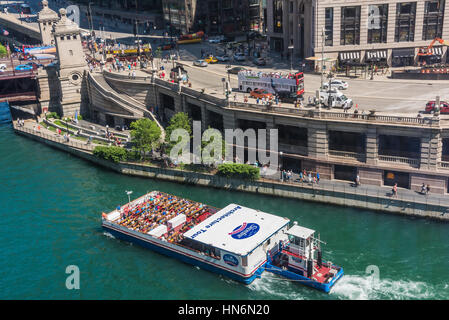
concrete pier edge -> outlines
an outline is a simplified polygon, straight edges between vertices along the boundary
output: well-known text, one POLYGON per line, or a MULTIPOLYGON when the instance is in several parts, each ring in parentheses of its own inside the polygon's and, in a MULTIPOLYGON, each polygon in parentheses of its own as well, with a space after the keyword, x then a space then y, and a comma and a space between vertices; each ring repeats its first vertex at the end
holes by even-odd
POLYGON ((449 222, 449 206, 430 204, 423 202, 414 202, 380 196, 374 196, 344 192, 302 185, 288 184, 272 181, 251 181, 226 178, 211 174, 156 167, 152 166, 126 162, 115 163, 95 157, 91 152, 70 146, 60 142, 50 140, 36 133, 24 131, 13 123, 15 133, 45 144, 51 147, 64 151, 102 167, 126 175, 158 179, 167 181, 234 191, 241 191, 277 197, 282 197, 334 205, 364 209, 413 217, 417 217, 440 221, 449 222))

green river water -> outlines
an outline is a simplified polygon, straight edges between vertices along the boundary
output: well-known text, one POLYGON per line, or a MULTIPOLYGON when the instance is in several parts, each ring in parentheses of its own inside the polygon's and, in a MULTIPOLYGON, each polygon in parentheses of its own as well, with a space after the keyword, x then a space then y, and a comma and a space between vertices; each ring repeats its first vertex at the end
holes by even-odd
POLYGON ((449 299, 449 293, 449 224, 441 223, 362 210, 238 192, 233 192, 126 176, 103 169, 83 160, 14 134, 11 125, 0 127, 0 177, 2 182, 0 235, 1 239, 0 256, 0 299, 449 299), (159 190, 219 207, 235 203, 290 218, 302 225, 320 232, 322 240, 327 241, 323 258, 344 267, 345 275, 336 285, 330 294, 325 294, 267 273, 247 286, 131 244, 113 238, 101 230, 101 212, 110 210, 128 201, 124 190, 133 190, 133 199, 151 190, 159 190), (80 290, 66 290, 67 265, 78 265, 80 274, 80 290), (369 275, 365 270, 378 267, 379 278, 369 275))

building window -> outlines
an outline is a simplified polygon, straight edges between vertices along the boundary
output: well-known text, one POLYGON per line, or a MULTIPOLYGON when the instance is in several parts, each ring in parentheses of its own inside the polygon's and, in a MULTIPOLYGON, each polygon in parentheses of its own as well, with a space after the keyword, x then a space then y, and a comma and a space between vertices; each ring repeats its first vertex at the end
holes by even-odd
POLYGON ((282 4, 282 0, 273 0, 273 32, 278 33, 283 33, 282 17, 283 15, 282 4))
POLYGON ((329 8, 325 8, 325 46, 332 46, 333 44, 333 8, 331 7, 329 8))
POLYGON ((416 2, 410 2, 406 3, 397 3, 395 35, 395 42, 405 42, 414 41, 415 24, 416 14, 416 2))
POLYGON ((387 34, 388 12, 388 4, 381 5, 369 5, 368 22, 368 43, 387 43, 387 34))
POLYGON ((293 1, 290 1, 289 4, 289 13, 293 13, 294 12, 294 8, 293 10, 294 6, 293 1))
POLYGON ((71 50, 69 50, 69 55, 72 56, 73 56, 73 51, 71 50))
POLYGON ((436 38, 442 38, 442 29, 443 25, 445 4, 445 0, 436 0, 432 1, 425 1, 425 7, 423 25, 423 31, 422 40, 432 40, 436 38))
POLYGON ((356 45, 360 44, 360 18, 361 6, 352 6, 350 7, 341 7, 341 30, 340 45, 356 45))
POLYGON ((64 36, 62 36, 61 35, 60 40, 64 40, 64 36))
POLYGON ((69 34, 67 37, 67 40, 70 40, 71 38, 71 36, 69 34))

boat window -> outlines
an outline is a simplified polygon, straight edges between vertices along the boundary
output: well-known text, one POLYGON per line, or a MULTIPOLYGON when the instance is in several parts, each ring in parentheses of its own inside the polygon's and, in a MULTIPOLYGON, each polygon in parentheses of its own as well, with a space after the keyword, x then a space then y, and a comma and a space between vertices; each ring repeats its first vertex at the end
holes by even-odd
POLYGON ((247 266, 248 264, 248 256, 244 256, 243 258, 242 256, 242 266, 247 266))

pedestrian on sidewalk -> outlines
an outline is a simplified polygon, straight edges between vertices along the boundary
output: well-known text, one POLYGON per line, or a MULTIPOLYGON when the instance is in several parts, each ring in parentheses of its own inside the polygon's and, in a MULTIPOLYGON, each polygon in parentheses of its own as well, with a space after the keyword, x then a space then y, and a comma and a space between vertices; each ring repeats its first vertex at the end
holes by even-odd
POLYGON ((303 175, 302 171, 300 171, 299 176, 299 181, 302 182, 303 182, 303 175))
POLYGON ((426 194, 429 194, 430 190, 430 186, 428 183, 426 189, 426 194))
POLYGON ((427 189, 425 183, 422 183, 421 190, 421 194, 423 194, 423 195, 427 193, 427 189))
POLYGON ((392 195, 395 197, 397 197, 397 183, 395 183, 392 189, 392 195))
POLYGON ((319 183, 320 179, 320 175, 318 171, 317 171, 316 175, 317 185, 319 183))
POLYGON ((308 176, 308 182, 311 183, 312 183, 312 176, 311 171, 309 171, 308 176))
POLYGON ((358 174, 357 173, 355 184, 356 184, 356 186, 357 188, 360 184, 361 186, 360 182, 360 178, 358 174))

